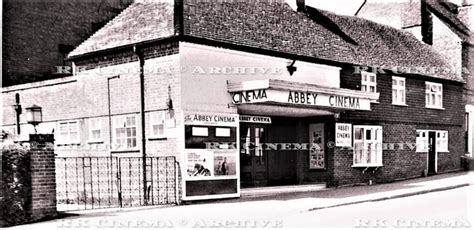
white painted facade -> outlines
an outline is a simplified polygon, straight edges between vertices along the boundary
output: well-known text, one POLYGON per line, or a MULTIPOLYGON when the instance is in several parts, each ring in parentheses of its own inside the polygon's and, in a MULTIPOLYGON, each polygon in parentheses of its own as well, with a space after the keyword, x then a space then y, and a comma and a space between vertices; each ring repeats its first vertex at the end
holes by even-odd
POLYGON ((237 82, 274 79, 289 81, 297 83, 315 84, 320 86, 340 88, 340 68, 324 65, 298 61, 294 62, 296 70, 291 77, 286 67, 291 64, 293 60, 249 53, 182 42, 180 44, 180 63, 182 70, 181 74, 182 84, 183 109, 187 111, 197 111, 231 113, 237 113, 237 109, 229 103, 233 100, 227 90, 228 81, 237 82))

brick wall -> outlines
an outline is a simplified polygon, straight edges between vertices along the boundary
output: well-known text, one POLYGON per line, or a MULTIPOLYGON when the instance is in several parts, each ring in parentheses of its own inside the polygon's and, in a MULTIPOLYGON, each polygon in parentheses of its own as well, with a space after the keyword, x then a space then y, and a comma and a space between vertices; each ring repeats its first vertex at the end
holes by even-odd
POLYGON ((97 26, 103 24, 113 18, 123 9, 131 3, 131 1, 108 0, 104 1, 84 1, 80 0, 64 1, 23 1, 5 0, 3 4, 3 53, 2 57, 3 71, 3 85, 11 85, 54 78, 59 77, 54 74, 55 66, 64 65, 65 54, 59 52, 59 44, 75 47, 90 36, 97 30, 97 26))
MULTIPOLYGON (((346 116, 353 120, 362 120, 399 122, 414 123, 422 123, 441 124, 461 126, 464 122, 464 109, 462 92, 463 86, 461 83, 450 82, 432 78, 406 77, 406 102, 407 106, 402 106, 392 105, 392 75, 386 74, 377 74, 377 90, 380 94, 379 103, 371 103, 371 111, 366 111, 348 112, 346 116), (443 110, 425 108, 425 82, 443 83, 443 110)), ((345 69, 341 71, 341 87, 351 89, 360 90, 361 78, 360 74, 354 74, 352 69, 345 69)))
MULTIPOLYGON (((76 119, 79 123, 80 144, 74 144, 64 145, 57 148, 59 156, 75 154, 89 156, 108 155, 110 144, 108 109, 107 81, 110 83, 110 105, 112 117, 127 114, 136 115, 138 124, 140 124, 139 110, 140 106, 139 75, 139 65, 136 55, 129 51, 76 62, 79 71, 76 76, 3 88, 2 96, 4 113, 3 124, 7 127, 14 127, 15 122, 15 112, 12 106, 15 102, 15 94, 20 93, 21 103, 24 108, 34 104, 40 105, 43 109, 43 121, 38 128, 39 132, 51 133, 53 129, 58 133, 57 122, 76 119), (101 119, 102 142, 89 142, 89 121, 92 117, 101 119), (120 78, 106 79, 120 74, 120 78)), ((169 130, 170 138, 155 140, 148 139, 149 131, 149 113, 168 109, 167 104, 171 96, 173 102, 176 118, 182 117, 180 92, 178 44, 174 43, 149 47, 145 49, 145 108, 147 144, 147 149, 150 155, 176 155, 179 141, 177 131, 181 125, 179 119, 175 127, 169 130)), ((27 124, 25 111, 20 117, 23 133, 32 132, 31 125, 27 124)), ((140 155, 139 150, 130 152, 122 152, 119 154, 140 155)), ((140 141, 140 126, 137 124, 138 142, 140 141)))
MULTIPOLYGON (((457 83, 450 83, 446 81, 438 81, 443 83, 443 100, 444 110, 425 109, 425 90, 424 79, 406 77, 407 95, 407 106, 400 106, 392 105, 391 88, 391 77, 386 74, 377 74, 377 90, 380 94, 379 103, 372 104, 372 111, 358 111, 342 113, 340 122, 349 122, 355 125, 381 125, 383 129, 383 143, 416 143, 416 129, 441 130, 448 130, 448 146, 449 152, 438 152, 438 173, 461 170, 460 158, 464 153, 464 129, 463 125, 464 111, 462 96, 462 85, 457 83)), ((422 176, 423 170, 427 169, 427 153, 416 152, 407 145, 401 149, 396 145, 394 149, 383 150, 383 167, 377 168, 353 168, 353 151, 339 148, 334 149, 334 179, 331 185, 338 185, 360 183, 368 183, 369 179, 377 183, 422 176)), ((360 89, 360 75, 351 73, 347 70, 342 70, 341 83, 345 88, 360 89)), ((429 81, 437 82, 437 80, 429 79, 429 81)))
POLYGON ((30 144, 30 152, 31 188, 31 200, 30 221, 34 221, 46 218, 54 217, 57 215, 56 206, 56 190, 55 167, 55 158, 53 142, 32 141, 30 144))

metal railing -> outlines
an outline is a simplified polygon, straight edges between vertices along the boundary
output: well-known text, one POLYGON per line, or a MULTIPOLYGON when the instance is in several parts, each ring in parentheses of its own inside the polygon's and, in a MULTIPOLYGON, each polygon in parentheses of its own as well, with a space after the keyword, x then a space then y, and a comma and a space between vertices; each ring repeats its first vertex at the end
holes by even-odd
POLYGON ((57 206, 59 211, 122 207, 131 207, 149 205, 175 204, 179 203, 179 184, 178 180, 179 166, 174 157, 146 157, 146 192, 143 188, 142 157, 57 157, 56 162, 57 206))

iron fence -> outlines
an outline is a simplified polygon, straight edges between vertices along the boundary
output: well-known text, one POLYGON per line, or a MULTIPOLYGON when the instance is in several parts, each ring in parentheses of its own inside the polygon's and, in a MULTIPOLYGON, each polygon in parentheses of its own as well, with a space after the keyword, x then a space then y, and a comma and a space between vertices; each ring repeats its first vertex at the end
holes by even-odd
POLYGON ((178 178, 179 166, 176 161, 175 157, 146 157, 146 190, 144 190, 143 170, 142 157, 57 157, 55 161, 56 165, 57 203, 58 211, 77 210, 120 207, 130 207, 148 205, 177 204, 179 200, 178 187, 178 178))

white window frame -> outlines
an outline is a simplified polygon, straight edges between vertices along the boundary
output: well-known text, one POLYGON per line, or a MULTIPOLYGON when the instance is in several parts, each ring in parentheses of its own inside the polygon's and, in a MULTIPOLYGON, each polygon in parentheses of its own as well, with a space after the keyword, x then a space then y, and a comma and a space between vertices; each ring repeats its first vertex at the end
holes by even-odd
POLYGON ((113 149, 116 150, 138 150, 138 142, 139 138, 138 136, 139 132, 138 127, 138 118, 136 114, 131 114, 133 115, 127 115, 115 116, 114 115, 112 124, 113 128, 112 134, 113 140, 113 149), (120 145, 118 140, 117 133, 117 129, 119 129, 120 128, 125 128, 125 141, 128 141, 129 138, 132 139, 133 136, 129 137, 127 136, 127 128, 131 128, 129 129, 135 128, 135 135, 134 137, 136 146, 122 145, 120 145), (127 123, 127 118, 132 118, 135 120, 135 124, 133 127, 132 125, 128 126, 127 123), (119 125, 121 119, 123 123, 119 125))
POLYGON ((379 167, 383 166, 383 126, 361 125, 354 125, 353 128, 354 145, 353 154, 353 163, 352 167, 379 167), (356 130, 362 129, 362 134, 361 139, 356 139, 356 130), (369 140, 366 139, 366 131, 370 129, 371 135, 371 139, 369 140), (357 159, 361 159, 366 162, 357 162, 357 159), (367 152, 369 149, 374 151, 367 152), (361 148, 356 147, 359 145, 361 148), (367 160, 370 159, 370 162, 367 160))
POLYGON ((443 108, 443 86, 441 83, 425 82, 425 104, 426 108, 444 109, 443 108), (434 96, 434 101, 433 99, 434 96))
POLYGON ((438 130, 440 131, 436 131, 436 148, 437 152, 449 152, 448 141, 449 135, 448 131, 444 131, 438 130))
POLYGON ((89 121, 89 138, 88 142, 103 142, 102 129, 102 119, 100 118, 90 118, 89 121), (93 138, 93 131, 97 131, 98 129, 99 133, 99 137, 97 138, 93 138), (94 122, 96 126, 95 128, 94 126, 94 122))
POLYGON ((361 91, 371 93, 376 93, 377 91, 377 75, 374 73, 363 71, 361 73, 361 91), (374 91, 372 92, 370 91, 370 87, 374 87, 374 91), (374 81, 371 80, 372 76, 374 80, 374 81))
POLYGON ((429 130, 416 130, 416 152, 428 152, 428 143, 429 139, 428 136, 429 130))
POLYGON ((397 105, 406 105, 406 79, 402 77, 392 76, 392 104, 397 105), (403 87, 401 84, 403 81, 403 87))
POLYGON ((167 112, 165 111, 155 111, 157 112, 152 112, 149 114, 149 118, 150 124, 149 123, 150 133, 150 137, 153 138, 166 138, 166 118, 167 112), (162 133, 155 133, 154 126, 158 126, 161 125, 162 127, 162 133))
POLYGON ((57 124, 57 143, 60 144, 80 144, 80 131, 79 120, 70 120, 66 121, 59 121, 57 124), (71 128, 73 124, 75 126, 75 130, 77 133, 76 138, 71 138, 71 128), (63 134, 62 130, 63 128, 62 127, 63 125, 67 125, 67 134, 63 134))
POLYGON ((429 132, 436 132, 436 151, 439 152, 449 152, 449 132, 445 130, 416 130, 417 134, 416 141, 416 152, 425 153, 429 151, 428 144, 429 139, 428 136, 429 132), (426 135, 421 135, 424 133, 426 135))

